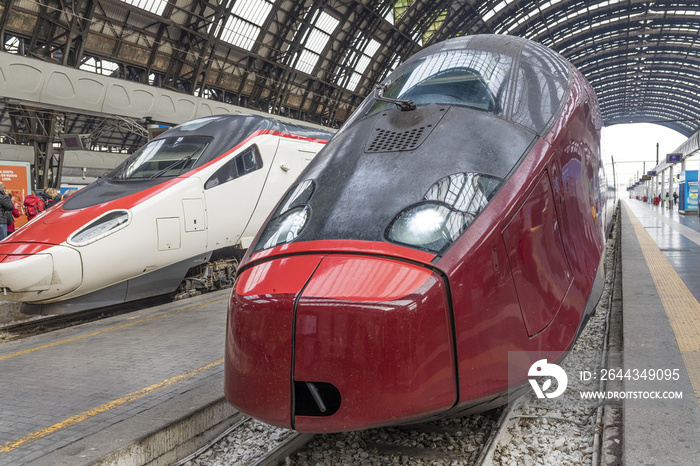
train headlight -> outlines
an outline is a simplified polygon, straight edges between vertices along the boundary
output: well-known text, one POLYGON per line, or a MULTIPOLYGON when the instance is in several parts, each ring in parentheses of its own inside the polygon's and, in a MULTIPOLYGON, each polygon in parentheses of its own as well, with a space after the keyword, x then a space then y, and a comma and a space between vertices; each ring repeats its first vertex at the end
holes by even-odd
POLYGON ((271 221, 266 227, 258 242, 259 246, 255 249, 267 249, 282 244, 290 242, 297 238, 308 220, 310 212, 309 206, 301 206, 288 211, 271 221))
POLYGON ((75 246, 84 246, 99 240, 127 226, 130 220, 130 215, 129 211, 123 210, 114 210, 106 213, 99 217, 76 232, 68 239, 68 244, 75 246))
POLYGON ((415 246, 434 251, 438 251, 451 242, 459 235, 466 224, 463 214, 453 211, 448 207, 441 204, 431 202, 411 206, 400 213, 394 220, 387 233, 387 237, 394 242, 415 246))
POLYGON ((404 209, 390 223, 385 233, 386 238, 390 241, 439 253, 443 251, 457 239, 483 210, 501 185, 501 179, 475 173, 457 173, 438 180, 426 193, 423 200, 404 209))
POLYGON ((289 190, 285 197, 279 205, 272 218, 265 227, 254 249, 256 251, 263 250, 294 241, 299 235, 309 219, 311 212, 308 202, 314 191, 315 187, 314 182, 309 179, 300 183, 289 190))

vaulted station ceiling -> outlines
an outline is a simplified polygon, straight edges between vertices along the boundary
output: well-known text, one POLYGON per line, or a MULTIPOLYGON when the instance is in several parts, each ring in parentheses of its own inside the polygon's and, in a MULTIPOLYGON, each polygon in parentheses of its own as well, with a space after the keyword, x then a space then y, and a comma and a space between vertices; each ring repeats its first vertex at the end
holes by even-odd
MULTIPOLYGON (((481 33, 511 34, 531 38, 561 53, 581 70, 597 91, 605 123, 656 122, 689 136, 697 129, 700 115, 700 4, 696 1, 676 0, 297 0, 3 0, 0 12, 0 30, 5 51, 211 99, 330 126, 338 127, 382 78, 402 61, 429 44, 456 36, 481 33)), ((87 134, 102 128, 91 142, 94 150, 127 150, 146 141, 141 133, 125 133, 122 119, 113 121, 106 115, 88 115, 14 104, 6 100, 0 103, 0 136, 7 142, 25 143, 40 137, 57 144, 56 132, 69 127, 87 134)), ((146 115, 120 115, 137 120, 146 115)))

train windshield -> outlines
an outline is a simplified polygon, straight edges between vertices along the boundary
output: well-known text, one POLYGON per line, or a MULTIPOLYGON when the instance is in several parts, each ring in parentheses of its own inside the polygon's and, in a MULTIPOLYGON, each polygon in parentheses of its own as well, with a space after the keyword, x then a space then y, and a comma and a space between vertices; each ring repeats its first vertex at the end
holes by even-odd
POLYGON ((124 180, 141 179, 152 179, 162 177, 177 176, 188 171, 193 168, 198 159, 212 140, 212 137, 189 136, 185 137, 173 137, 153 140, 137 151, 115 175, 114 179, 124 180))
MULTIPOLYGON (((503 112, 504 102, 512 60, 509 56, 491 52, 472 50, 450 50, 431 55, 410 65, 396 76, 392 76, 382 87, 382 95, 387 98, 412 101, 417 105, 432 103, 470 107, 498 114, 503 112)), ((376 100, 367 113, 368 116, 393 107, 391 103, 376 100)))

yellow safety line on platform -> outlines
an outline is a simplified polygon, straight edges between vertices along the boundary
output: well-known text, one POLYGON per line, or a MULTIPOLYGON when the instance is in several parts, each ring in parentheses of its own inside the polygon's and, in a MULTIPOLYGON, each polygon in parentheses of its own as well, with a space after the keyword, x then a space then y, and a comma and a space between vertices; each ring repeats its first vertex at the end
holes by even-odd
POLYGON ((87 419, 143 397, 184 380, 195 376, 223 363, 223 358, 213 362, 186 372, 171 378, 132 393, 118 399, 71 417, 42 430, 31 433, 17 439, 7 442, 4 446, 0 447, 0 455, 9 452, 23 445, 44 437, 62 429, 78 424, 87 419))
POLYGON ((228 297, 192 306, 160 315, 138 320, 128 323, 104 329, 64 340, 58 341, 37 347, 20 351, 6 355, 0 357, 0 361, 39 350, 49 348, 76 341, 101 334, 120 329, 157 319, 173 315, 203 306, 216 303, 228 299, 228 297))
POLYGON ((633 227, 660 298, 668 317, 673 330, 696 397, 700 405, 700 305, 633 212, 626 206, 633 227))

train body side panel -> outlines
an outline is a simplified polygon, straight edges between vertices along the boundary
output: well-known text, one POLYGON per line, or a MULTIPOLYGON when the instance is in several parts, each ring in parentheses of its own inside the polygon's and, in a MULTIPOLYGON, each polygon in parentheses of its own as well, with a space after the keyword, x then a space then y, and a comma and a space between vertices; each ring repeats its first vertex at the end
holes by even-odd
POLYGON ((194 177, 182 181, 172 188, 132 208, 131 223, 126 227, 94 243, 77 248, 82 255, 84 275, 83 285, 67 297, 77 296, 157 270, 170 264, 184 260, 205 251, 207 238, 206 228, 194 228, 196 217, 203 218, 201 211, 204 207, 201 183, 198 178, 194 177), (115 261, 115 257, 129 257, 128 261, 115 261), (177 240, 163 241, 164 237, 177 240), (172 201, 179 198, 179 202, 172 201))
POLYGON ((278 148, 273 160, 271 161, 267 179, 265 182, 261 196, 249 222, 244 227, 240 240, 243 248, 248 248, 263 223, 287 190, 308 164, 322 148, 324 144, 300 139, 281 137, 278 148))
MULTIPOLYGON (((536 361, 527 359, 527 355, 543 350, 559 360, 572 345, 593 287, 593 282, 604 248, 602 219, 596 215, 603 210, 597 182, 600 154, 596 148, 599 135, 584 106, 584 83, 579 81, 572 86, 570 98, 549 133, 534 146, 505 185, 467 232, 437 264, 450 278, 454 310, 460 380, 460 401, 455 411, 508 390, 509 382, 508 353, 515 351, 524 356, 519 361, 524 383, 529 365, 536 361), (528 296, 520 296, 514 280, 511 261, 519 257, 509 257, 507 245, 501 233, 519 212, 521 224, 536 223, 536 217, 520 209, 546 209, 545 205, 527 205, 526 200, 537 188, 538 182, 548 173, 550 177, 551 193, 544 197, 548 204, 549 223, 555 222, 559 234, 549 236, 557 240, 559 278, 564 280, 559 287, 556 310, 546 304, 547 289, 533 290, 528 296), (539 322, 529 332, 520 310, 524 303, 532 320, 539 322), (572 276, 566 280, 567 270, 572 276)), ((510 231, 509 236, 516 239, 516 231, 510 231)))
MULTIPOLYGON (((204 191, 207 207, 208 237, 208 249, 213 250, 233 246, 237 244, 259 201, 262 190, 273 164, 274 157, 279 145, 279 137, 268 135, 263 135, 255 138, 236 154, 242 153, 255 143, 262 159, 263 167, 227 182, 208 189, 206 183, 208 178, 215 170, 208 170, 200 175, 205 187, 204 191)), ((226 163, 233 163, 234 155, 223 162, 216 165, 217 169, 226 163)))

